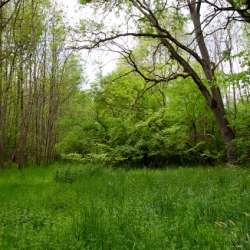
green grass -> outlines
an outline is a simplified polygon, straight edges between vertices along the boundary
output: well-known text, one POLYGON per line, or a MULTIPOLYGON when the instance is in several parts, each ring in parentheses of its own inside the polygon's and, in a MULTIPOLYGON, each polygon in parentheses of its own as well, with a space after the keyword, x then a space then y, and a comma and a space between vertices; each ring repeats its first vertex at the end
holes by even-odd
POLYGON ((132 170, 128 171, 120 169, 113 170, 96 167, 55 163, 49 167, 38 167, 28 168, 21 171, 10 169, 0 171, 0 249, 6 250, 11 249, 99 249, 147 249, 151 250, 164 249, 221 249, 250 249, 250 171, 246 169, 220 168, 185 168, 158 170, 132 170))

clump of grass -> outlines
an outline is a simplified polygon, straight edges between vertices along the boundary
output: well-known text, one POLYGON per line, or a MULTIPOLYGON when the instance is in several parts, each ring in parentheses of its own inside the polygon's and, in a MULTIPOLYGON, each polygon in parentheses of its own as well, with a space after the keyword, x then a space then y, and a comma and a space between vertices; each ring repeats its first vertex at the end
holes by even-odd
POLYGON ((136 170, 126 171, 122 169, 106 169, 99 166, 64 164, 58 163, 48 167, 27 168, 21 171, 10 169, 0 172, 0 249, 124 249, 246 249, 250 249, 250 208, 250 172, 246 169, 215 168, 199 169, 200 168, 153 170, 136 170))

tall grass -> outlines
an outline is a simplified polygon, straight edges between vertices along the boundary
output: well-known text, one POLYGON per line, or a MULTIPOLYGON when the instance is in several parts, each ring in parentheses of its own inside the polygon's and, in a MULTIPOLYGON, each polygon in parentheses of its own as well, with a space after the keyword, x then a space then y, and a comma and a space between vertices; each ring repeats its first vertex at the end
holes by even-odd
POLYGON ((151 250, 168 249, 250 249, 250 171, 246 169, 213 168, 199 168, 155 170, 143 170, 105 169, 100 167, 58 163, 48 167, 38 167, 28 168, 20 171, 12 169, 0 171, 0 249, 115 249, 147 249, 151 250))

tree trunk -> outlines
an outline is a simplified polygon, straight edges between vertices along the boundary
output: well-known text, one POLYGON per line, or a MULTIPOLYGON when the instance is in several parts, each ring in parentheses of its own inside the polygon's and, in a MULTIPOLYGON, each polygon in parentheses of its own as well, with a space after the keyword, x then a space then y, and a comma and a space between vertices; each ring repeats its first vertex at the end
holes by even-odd
POLYGON ((233 139, 236 137, 232 129, 229 125, 229 122, 226 116, 223 100, 221 94, 220 89, 217 84, 216 79, 209 54, 208 49, 206 45, 205 40, 202 29, 202 25, 200 19, 200 12, 201 0, 197 1, 193 0, 192 1, 188 1, 189 5, 190 12, 194 26, 195 35, 196 39, 203 61, 202 68, 210 86, 211 91, 211 95, 209 96, 201 90, 201 92, 205 98, 214 115, 219 129, 224 142, 225 143, 227 160, 228 163, 235 163, 236 159, 235 148, 233 144, 233 139))
POLYGON ((162 45, 166 47, 170 54, 171 58, 177 61, 179 65, 181 65, 185 73, 188 73, 192 78, 198 89, 205 99, 209 108, 213 111, 217 124, 226 147, 227 160, 230 164, 236 162, 235 147, 234 149, 233 140, 235 136, 233 130, 229 127, 229 122, 226 117, 223 100, 218 86, 214 72, 215 69, 210 57, 203 32, 200 17, 200 11, 202 0, 186 0, 189 7, 191 16, 194 26, 195 39, 200 51, 200 55, 174 38, 169 31, 162 27, 160 23, 144 1, 143 2, 132 0, 133 5, 145 16, 155 29, 160 37, 162 45), (190 64, 190 63, 180 52, 179 48, 186 52, 190 57, 194 58, 202 67, 205 78, 204 81, 200 76, 200 72, 196 71, 190 64))
POLYGON ((229 125, 229 122, 226 116, 223 104, 221 104, 221 101, 215 96, 213 96, 213 99, 210 105, 211 110, 212 110, 216 120, 218 126, 220 131, 220 133, 225 144, 226 154, 228 164, 229 163, 234 164, 236 161, 235 147, 233 141, 235 137, 234 131, 232 129, 229 125))

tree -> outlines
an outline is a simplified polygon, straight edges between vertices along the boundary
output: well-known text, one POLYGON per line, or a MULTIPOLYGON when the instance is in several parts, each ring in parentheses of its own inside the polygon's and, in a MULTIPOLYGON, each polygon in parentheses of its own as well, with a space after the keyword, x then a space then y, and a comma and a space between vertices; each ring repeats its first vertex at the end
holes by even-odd
POLYGON ((57 140, 57 132, 56 125, 57 121, 65 102, 76 89, 80 78, 79 73, 78 60, 74 53, 66 49, 66 40, 67 34, 66 29, 59 12, 49 1, 26 0, 7 1, 0 9, 0 18, 5 21, 0 30, 0 141, 0 166, 12 160, 21 168, 28 161, 37 163, 46 162, 53 160, 55 156, 54 148, 57 140), (73 72, 68 68, 75 69, 73 72))
MULTIPOLYGON (((223 60, 215 62, 209 52, 210 43, 206 37, 227 26, 228 16, 224 17, 225 22, 219 27, 210 27, 213 20, 216 20, 217 10, 211 7, 211 2, 198 0, 177 1, 173 3, 166 1, 148 1, 132 0, 126 2, 130 7, 130 18, 133 18, 134 22, 137 26, 136 30, 123 33, 121 31, 106 33, 101 32, 96 36, 89 39, 90 44, 79 47, 82 49, 92 49, 111 41, 114 43, 119 38, 130 36, 155 40, 160 48, 164 47, 167 51, 169 56, 166 63, 166 67, 171 64, 175 66, 168 76, 149 77, 149 74, 144 74, 140 67, 139 63, 134 60, 132 53, 116 42, 128 61, 134 68, 137 73, 147 81, 162 82, 166 82, 179 77, 191 77, 194 83, 202 95, 205 99, 208 106, 213 113, 218 127, 226 147, 227 160, 231 163, 236 161, 235 148, 233 142, 235 134, 227 117, 221 93, 220 87, 217 81, 215 72, 218 66, 223 60), (193 29, 190 33, 186 33, 184 39, 183 36, 178 36, 173 28, 173 22, 184 22, 188 18, 192 19, 193 29), (206 14, 204 8, 208 8, 213 13, 206 14), (187 16, 184 10, 190 12, 187 16), (175 14, 174 18, 170 17, 175 14)), ((118 5, 126 6, 118 1, 91 1, 111 8, 118 5)), ((223 18, 223 13, 219 18, 223 18)))
POLYGON ((4 7, 4 5, 5 5, 9 2, 11 1, 9 0, 0 0, 0 8, 4 7))

